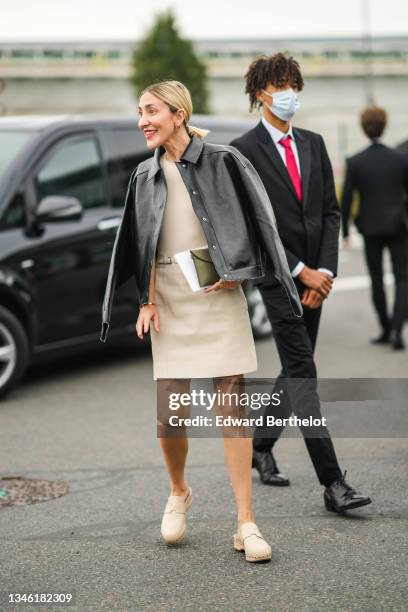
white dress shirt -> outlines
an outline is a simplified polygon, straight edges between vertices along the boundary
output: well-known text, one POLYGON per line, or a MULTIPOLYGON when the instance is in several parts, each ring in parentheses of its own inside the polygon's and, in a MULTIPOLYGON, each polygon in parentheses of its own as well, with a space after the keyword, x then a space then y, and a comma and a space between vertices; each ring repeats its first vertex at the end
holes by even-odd
POLYGON ((291 136, 291 146, 296 162, 300 177, 301 173, 299 157, 295 139, 293 133, 293 129, 291 123, 287 132, 287 133, 282 132, 271 124, 263 117, 261 121, 270 134, 273 141, 286 167, 286 156, 285 147, 281 144, 279 142, 282 138, 286 138, 287 136, 291 136))
MULTIPOLYGON (((285 147, 279 143, 280 140, 290 135, 291 137, 291 146, 295 159, 300 177, 301 177, 301 171, 298 150, 297 151, 296 141, 293 134, 293 129, 291 124, 289 124, 289 130, 285 133, 281 131, 271 124, 263 117, 262 117, 261 121, 269 133, 277 150, 280 155, 285 166, 286 166, 286 156, 285 147)), ((298 276, 304 268, 305 266, 304 262, 299 261, 295 267, 291 270, 292 277, 298 276)), ((334 275, 331 271, 325 268, 319 268, 319 270, 328 274, 333 277, 334 275)))

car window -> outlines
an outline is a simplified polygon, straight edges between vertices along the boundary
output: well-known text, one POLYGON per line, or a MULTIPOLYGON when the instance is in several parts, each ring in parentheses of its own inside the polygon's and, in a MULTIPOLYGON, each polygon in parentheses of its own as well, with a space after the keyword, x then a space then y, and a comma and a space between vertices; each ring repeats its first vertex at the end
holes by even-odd
POLYGON ((91 208, 105 205, 104 185, 100 154, 95 140, 90 137, 84 138, 72 138, 57 146, 35 177, 35 183, 37 195, 37 203, 46 196, 55 195, 77 197, 85 208, 91 208))
POLYGON ((1 229, 4 230, 15 229, 24 227, 26 222, 25 201, 23 191, 20 191, 15 195, 2 216, 1 223, 1 229))
POLYGON ((9 167, 15 158, 22 150, 28 142, 34 138, 38 134, 34 131, 27 131, 8 129, 10 130, 0 129, 0 181, 6 175, 8 167, 9 167))
POLYGON ((108 167, 109 181, 112 192, 112 204, 116 207, 123 207, 129 178, 135 167, 142 161, 153 154, 147 149, 145 138, 135 126, 135 128, 121 129, 113 129, 105 134, 108 147, 108 167))

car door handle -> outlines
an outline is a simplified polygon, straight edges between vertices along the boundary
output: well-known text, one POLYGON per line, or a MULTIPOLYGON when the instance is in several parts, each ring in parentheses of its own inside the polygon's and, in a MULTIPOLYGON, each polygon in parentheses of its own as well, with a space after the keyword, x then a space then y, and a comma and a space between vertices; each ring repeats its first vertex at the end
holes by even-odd
POLYGON ((34 260, 32 259, 28 259, 26 260, 22 260, 20 263, 20 267, 24 269, 26 269, 30 268, 34 266, 34 260))
POLYGON ((97 229, 101 231, 105 231, 119 226, 121 221, 121 217, 111 217, 113 218, 103 219, 97 223, 97 229))

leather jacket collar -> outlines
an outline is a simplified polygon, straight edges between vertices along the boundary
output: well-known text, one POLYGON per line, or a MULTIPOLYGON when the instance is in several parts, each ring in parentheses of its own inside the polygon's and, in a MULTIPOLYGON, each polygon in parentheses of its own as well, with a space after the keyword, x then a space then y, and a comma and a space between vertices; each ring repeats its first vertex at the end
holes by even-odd
MULTIPOLYGON (((199 138, 194 134, 193 134, 189 143, 180 158, 183 161, 189 162, 196 164, 202 152, 204 145, 203 140, 199 138)), ((165 148, 162 146, 156 148, 153 156, 150 169, 148 175, 147 180, 151 180, 161 168, 160 163, 160 159, 161 155, 165 152, 165 148)))

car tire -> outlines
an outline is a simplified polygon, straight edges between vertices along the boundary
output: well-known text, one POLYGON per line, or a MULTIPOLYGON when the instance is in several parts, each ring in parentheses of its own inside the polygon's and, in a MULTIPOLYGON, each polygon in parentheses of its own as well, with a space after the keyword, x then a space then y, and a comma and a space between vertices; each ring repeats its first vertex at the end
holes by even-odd
POLYGON ((28 338, 23 326, 17 317, 9 309, 0 306, 0 398, 2 398, 20 383, 23 378, 29 363, 30 348, 28 338))

